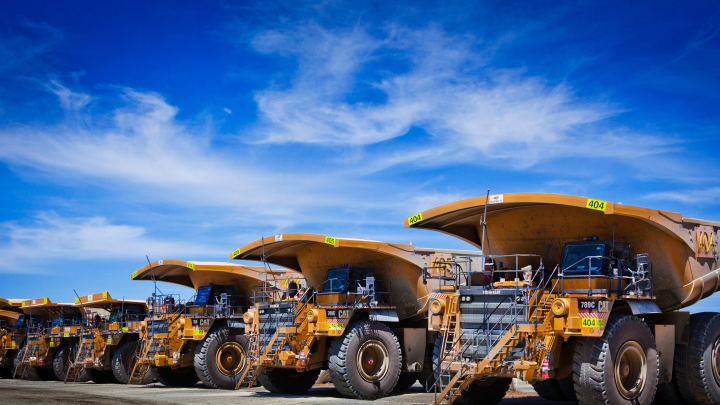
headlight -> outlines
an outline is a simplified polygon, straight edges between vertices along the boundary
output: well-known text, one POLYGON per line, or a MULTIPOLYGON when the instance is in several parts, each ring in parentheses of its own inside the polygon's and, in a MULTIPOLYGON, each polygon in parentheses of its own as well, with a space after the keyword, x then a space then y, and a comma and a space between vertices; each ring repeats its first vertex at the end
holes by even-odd
POLYGON ((319 318, 319 311, 315 309, 312 309, 308 311, 307 315, 307 319, 309 323, 316 323, 319 318))
POLYGON ((437 315, 441 313, 442 313, 444 306, 444 302, 440 300, 436 299, 430 302, 429 310, 433 315, 437 315))
POLYGON ((557 317, 562 317, 567 316, 569 309, 569 302, 565 299, 557 299, 552 302, 551 309, 552 313, 557 317))
POLYGON ((254 320, 255 314, 254 316, 254 312, 247 312, 243 314, 243 319, 246 324, 252 324, 254 320))

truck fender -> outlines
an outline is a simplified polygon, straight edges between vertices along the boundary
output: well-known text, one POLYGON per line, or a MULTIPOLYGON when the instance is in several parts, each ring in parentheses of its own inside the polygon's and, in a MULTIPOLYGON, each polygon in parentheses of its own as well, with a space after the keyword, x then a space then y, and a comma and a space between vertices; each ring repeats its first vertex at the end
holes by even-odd
POLYGON ((629 305, 633 315, 658 314, 662 313, 656 303, 649 301, 645 300, 625 299, 620 301, 626 302, 629 305))
POLYGON ((367 309, 369 320, 373 321, 382 322, 399 322, 399 318, 395 310, 383 309, 367 309))

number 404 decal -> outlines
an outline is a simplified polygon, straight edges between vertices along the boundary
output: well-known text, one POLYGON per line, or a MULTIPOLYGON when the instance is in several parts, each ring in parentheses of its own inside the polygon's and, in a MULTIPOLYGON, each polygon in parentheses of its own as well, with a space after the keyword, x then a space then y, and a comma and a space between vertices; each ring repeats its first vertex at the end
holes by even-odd
POLYGON ((606 210, 608 203, 604 201, 592 199, 588 199, 586 204, 586 208, 602 211, 604 212, 606 210))

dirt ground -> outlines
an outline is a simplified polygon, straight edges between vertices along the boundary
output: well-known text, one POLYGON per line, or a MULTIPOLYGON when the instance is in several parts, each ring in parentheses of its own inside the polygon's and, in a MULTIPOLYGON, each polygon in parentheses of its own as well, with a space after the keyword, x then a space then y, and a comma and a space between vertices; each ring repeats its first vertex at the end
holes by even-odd
MULTIPOLYGON (((134 404, 236 404, 251 405, 290 404, 333 403, 342 404, 346 403, 369 404, 367 401, 350 400, 339 395, 331 384, 317 385, 304 396, 287 396, 272 394, 261 388, 232 391, 218 390, 206 388, 201 384, 190 388, 172 388, 156 383, 145 386, 137 386, 114 384, 102 384, 84 383, 66 384, 56 381, 32 382, 32 381, 0 379, 0 403, 7 405, 46 404, 93 404, 111 405, 134 404)), ((427 392, 418 384, 409 390, 372 402, 374 404, 431 404, 435 395, 427 392)), ((537 404, 548 405, 559 405, 568 403, 544 401, 533 392, 510 392, 503 401, 503 405, 537 404)))

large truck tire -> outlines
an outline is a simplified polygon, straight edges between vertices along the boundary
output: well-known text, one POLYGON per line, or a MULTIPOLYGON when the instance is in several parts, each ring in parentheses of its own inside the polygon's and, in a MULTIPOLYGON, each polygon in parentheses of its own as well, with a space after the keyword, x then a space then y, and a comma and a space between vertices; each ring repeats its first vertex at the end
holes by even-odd
POLYGON ((648 405, 652 403, 656 392, 659 369, 659 360, 653 335, 647 325, 638 317, 627 315, 611 315, 601 337, 593 338, 580 338, 576 344, 573 367, 573 376, 578 402, 582 405, 598 405, 602 404, 625 405, 648 405))
POLYGON ((416 372, 404 372, 406 373, 401 373, 397 383, 393 391, 396 392, 405 391, 412 387, 418 380, 418 377, 420 373, 416 372))
POLYGON ((564 401, 568 400, 559 384, 558 380, 554 379, 547 379, 542 381, 538 381, 532 384, 533 388, 537 394, 541 397, 546 400, 555 401, 564 401))
POLYGON ((330 346, 329 361, 329 369, 335 387, 342 395, 353 398, 368 400, 373 400, 386 396, 393 391, 400 376, 402 356, 399 340, 385 324, 368 321, 359 321, 348 325, 343 335, 333 340, 330 346))
POLYGON ((699 313, 691 315, 689 341, 687 346, 677 345, 674 366, 674 373, 677 379, 677 386, 685 402, 690 405, 720 404, 720 313, 699 313))
MULTIPOLYGON (((65 381, 66 375, 71 361, 73 361, 77 353, 78 344, 76 343, 64 347, 59 350, 54 357, 53 362, 53 370, 57 379, 61 381, 65 381)), ((75 382, 85 382, 90 380, 90 376, 84 368, 83 370, 77 377, 75 382)))
POLYGON ((87 375, 88 373, 89 380, 96 384, 109 384, 118 382, 111 370, 86 369, 87 375))
POLYGON ((508 391, 512 382, 512 378, 503 378, 493 377, 482 381, 476 380, 470 384, 468 388, 462 392, 461 397, 467 404, 495 405, 500 403, 508 391))
POLYGON ((157 381, 166 386, 173 387, 190 387, 195 385, 199 380, 199 379, 192 366, 173 369, 170 367, 151 367, 151 374, 157 381))
MULTIPOLYGON (((117 381, 123 384, 127 384, 129 381, 129 376, 133 369, 137 360, 136 354, 139 341, 135 340, 126 343, 119 347, 113 355, 111 366, 114 377, 117 381)), ((153 374, 148 371, 139 385, 145 385, 151 383, 153 380, 153 374)))
POLYGON ((564 378, 556 379, 556 380, 566 399, 566 401, 577 402, 577 398, 576 396, 573 378, 572 374, 564 378))
POLYGON ((265 369, 259 374, 257 379, 261 386, 271 393, 290 395, 302 395, 306 393, 310 390, 317 380, 320 374, 320 369, 302 372, 298 372, 293 369, 286 369, 276 368, 271 370, 265 369))
POLYGON ((25 367, 25 371, 21 374, 18 368, 20 367, 19 363, 23 358, 27 349, 27 346, 22 347, 24 348, 19 349, 18 353, 13 362, 13 374, 15 378, 25 379, 32 381, 40 381, 42 380, 41 376, 36 367, 31 366, 25 367))
POLYGON ((11 366, 6 366, 1 368, 0 369, 0 378, 5 379, 11 379, 12 377, 13 371, 13 367, 11 366))
POLYGON ((209 333, 196 349, 194 359, 194 367, 198 377, 203 384, 211 388, 234 390, 237 385, 237 379, 249 364, 247 354, 249 339, 245 335, 233 332, 227 327, 220 327, 209 333))
MULTIPOLYGON (((433 332, 428 340, 426 347, 424 358, 423 367, 422 371, 418 374, 418 379, 423 388, 427 389, 428 385, 433 383, 434 379, 432 377, 434 374, 434 369, 433 356, 434 350, 438 337, 442 338, 442 335, 436 332, 433 332)), ((442 345, 442 342, 438 343, 442 345)))

